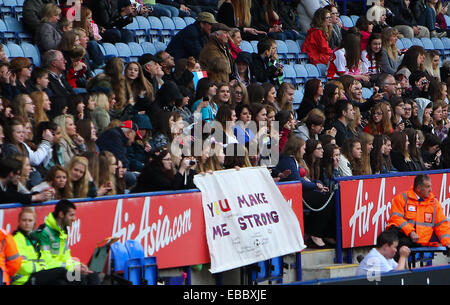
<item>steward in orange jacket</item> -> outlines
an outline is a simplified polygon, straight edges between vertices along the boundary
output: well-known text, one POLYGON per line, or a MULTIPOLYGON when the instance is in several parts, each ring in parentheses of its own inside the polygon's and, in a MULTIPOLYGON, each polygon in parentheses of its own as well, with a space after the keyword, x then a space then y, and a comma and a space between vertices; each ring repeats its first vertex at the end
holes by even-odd
POLYGON ((15 275, 20 268, 22 263, 22 258, 19 254, 16 243, 12 235, 0 228, 0 267, 3 277, 3 283, 10 284, 10 278, 15 275))
POLYGON ((391 215, 388 221, 387 228, 395 226, 415 243, 424 246, 438 246, 438 242, 429 242, 434 232, 442 245, 450 248, 450 225, 445 216, 442 206, 431 191, 431 180, 424 179, 424 183, 429 185, 416 185, 416 181, 419 176, 429 176, 423 175, 419 175, 415 181, 415 187, 413 187, 406 192, 398 194, 392 202, 391 215), (429 188, 428 191, 422 189, 429 188))

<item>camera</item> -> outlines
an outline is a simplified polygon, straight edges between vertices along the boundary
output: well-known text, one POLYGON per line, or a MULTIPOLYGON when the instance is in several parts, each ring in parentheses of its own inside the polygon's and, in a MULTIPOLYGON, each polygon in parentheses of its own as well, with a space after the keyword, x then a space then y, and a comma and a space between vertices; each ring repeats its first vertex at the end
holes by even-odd
POLYGON ((184 161, 186 166, 192 166, 196 164, 196 161, 194 160, 186 160, 184 161))
POLYGON ((422 85, 424 85, 428 84, 428 80, 426 79, 422 81, 422 85))

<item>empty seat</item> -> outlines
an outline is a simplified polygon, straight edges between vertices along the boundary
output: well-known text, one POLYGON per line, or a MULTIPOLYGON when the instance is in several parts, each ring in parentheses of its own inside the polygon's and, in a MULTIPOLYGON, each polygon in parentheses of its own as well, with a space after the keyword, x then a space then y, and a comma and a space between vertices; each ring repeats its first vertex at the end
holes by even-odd
POLYGON ((31 35, 26 32, 25 31, 21 22, 15 18, 11 16, 4 16, 4 21, 8 32, 13 34, 18 42, 20 42, 23 40, 30 41, 31 43, 31 35))
POLYGON ((116 48, 114 44, 110 43, 103 43, 103 47, 105 51, 105 56, 114 57, 118 57, 118 53, 116 48))
POLYGON ((174 21, 175 29, 175 34, 186 27, 186 23, 184 19, 180 17, 172 17, 173 23, 174 21))
POLYGON ((430 38, 423 37, 425 38, 421 38, 422 44, 423 42, 423 48, 424 46, 425 50, 430 50, 434 49, 434 47, 433 43, 430 38))
POLYGON ((155 46, 150 42, 142 42, 140 44, 142 48, 144 53, 146 53, 153 54, 153 55, 157 53, 155 46))
POLYGON ((240 44, 240 48, 241 50, 246 52, 253 53, 253 48, 251 44, 249 44, 251 43, 245 40, 242 40, 240 44))
POLYGON ((354 26, 354 24, 352 20, 349 16, 341 15, 340 18, 341 21, 343 26, 347 28, 350 28, 354 26))
POLYGON ((295 85, 296 83, 296 73, 293 67, 289 65, 285 65, 283 69, 283 73, 284 81, 288 82, 295 85))
POLYGON ((23 57, 25 57, 24 53, 21 47, 17 44, 12 42, 8 42, 6 45, 8 49, 10 54, 10 58, 23 57))
POLYGON ((2 44, 3 48, 4 51, 6 56, 9 57, 10 57, 10 53, 9 50, 6 45, 2 44))
POLYGON ((402 44, 403 42, 403 47, 409 49, 413 44, 411 40, 412 39, 406 38, 401 38, 402 44))
POLYGON ((288 57, 288 49, 285 42, 281 40, 276 40, 277 47, 278 59, 283 62, 287 63, 289 58, 288 57))
POLYGON ((135 42, 132 42, 128 43, 128 47, 129 47, 131 52, 130 61, 137 61, 140 56, 144 53, 142 48, 141 45, 135 42))
POLYGON ((120 43, 115 43, 115 45, 118 55, 118 57, 123 58, 121 59, 125 62, 129 62, 130 60, 131 55, 131 51, 128 45, 124 43, 118 42, 120 43))
POLYGON ((445 48, 443 43, 440 38, 434 37, 430 39, 431 40, 433 44, 434 48, 435 49, 439 51, 441 55, 444 55, 445 53, 445 48))
POLYGON ((157 41, 161 38, 162 35, 163 25, 160 19, 154 16, 150 16, 146 19, 148 19, 150 26, 148 33, 151 37, 152 38, 152 42, 157 41))
POLYGON ((308 74, 308 79, 318 78, 320 77, 320 73, 316 66, 312 64, 305 64, 305 68, 308 74))
POLYGON ((298 54, 301 53, 300 47, 298 46, 297 42, 296 42, 292 40, 286 40, 286 43, 285 41, 288 51, 288 57, 291 61, 293 59, 297 60, 298 58, 298 54))
POLYGON ((148 36, 150 28, 150 24, 147 18, 146 18, 142 16, 137 16, 133 18, 135 18, 138 24, 138 28, 135 32, 135 35, 139 43, 141 42, 148 41, 148 36))
POLYGON ((304 84, 306 81, 308 77, 308 73, 304 65, 300 64, 296 64, 295 63, 294 68, 296 75, 296 81, 297 87, 298 87, 304 84))
POLYGON ((39 67, 41 64, 40 52, 36 46, 30 43, 26 42, 22 42, 20 45, 20 46, 22 49, 25 57, 30 58, 33 64, 34 65, 39 67))
POLYGON ((411 38, 412 45, 416 45, 424 47, 424 46, 421 39, 419 38, 413 37, 415 38, 411 38))
POLYGON ((16 0, 5 0, 1 1, 3 2, 1 6, 0 7, 0 11, 3 16, 7 15, 12 16, 16 15, 15 14, 15 8, 17 5, 17 4, 16 0))
POLYGON ((450 29, 450 16, 449 16, 446 14, 444 14, 444 17, 447 25, 447 29, 450 29))
POLYGON ((161 33, 164 40, 165 41, 170 40, 171 37, 175 35, 175 25, 172 19, 166 16, 161 16, 160 19, 163 26, 162 32, 161 33))
POLYGON ((397 49, 401 50, 405 48, 401 39, 398 39, 396 43, 397 47, 397 49))
POLYGON ((164 51, 166 49, 167 45, 165 43, 158 41, 154 41, 153 44, 155 48, 156 52, 156 53, 160 51, 164 51))
POLYGON ((258 53, 257 44, 258 46, 258 41, 254 40, 253 40, 249 42, 251 43, 249 44, 251 44, 253 48, 253 52, 256 53, 258 53))
POLYGON ((353 24, 357 25, 356 24, 356 23, 359 18, 359 16, 355 15, 351 15, 350 18, 352 20, 353 24))
POLYGON ((185 17, 183 18, 186 24, 186 26, 191 24, 195 22, 195 19, 191 17, 185 17))
POLYGON ((373 92, 372 89, 365 87, 363 87, 362 90, 362 96, 364 99, 368 99, 372 96, 373 92))

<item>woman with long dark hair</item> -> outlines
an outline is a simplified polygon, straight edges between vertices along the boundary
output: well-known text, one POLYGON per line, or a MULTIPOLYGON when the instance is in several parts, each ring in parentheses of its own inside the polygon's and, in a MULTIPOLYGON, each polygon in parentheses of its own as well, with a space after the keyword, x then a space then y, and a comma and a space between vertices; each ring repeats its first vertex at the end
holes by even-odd
POLYGON ((301 120, 314 108, 319 108, 322 110, 324 110, 319 102, 320 99, 323 95, 324 91, 322 83, 319 79, 311 79, 306 82, 305 89, 303 99, 297 111, 297 120, 301 120))
POLYGON ((372 33, 368 39, 367 48, 362 51, 361 55, 361 59, 363 63, 361 72, 369 74, 369 76, 374 76, 381 73, 382 61, 382 37, 380 33, 372 33))
POLYGON ((392 163, 390 157, 390 152, 392 148, 391 141, 388 136, 384 135, 375 135, 373 142, 373 148, 370 153, 370 163, 373 174, 382 174, 389 173, 392 169, 392 163))

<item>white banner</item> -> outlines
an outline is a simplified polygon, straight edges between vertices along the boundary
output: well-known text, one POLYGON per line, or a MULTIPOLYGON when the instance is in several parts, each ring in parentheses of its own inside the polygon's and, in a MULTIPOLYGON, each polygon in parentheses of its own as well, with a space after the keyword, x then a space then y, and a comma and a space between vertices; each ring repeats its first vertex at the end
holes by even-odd
POLYGON ((201 190, 206 229, 206 234, 211 260, 211 273, 217 273, 292 253, 299 252, 305 248, 300 225, 296 216, 274 182, 267 168, 260 167, 236 169, 219 171, 204 175, 199 174, 194 177, 194 183, 201 190))

